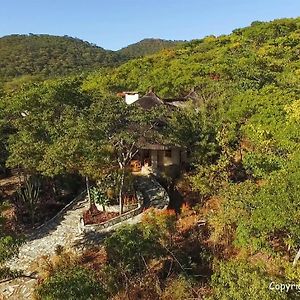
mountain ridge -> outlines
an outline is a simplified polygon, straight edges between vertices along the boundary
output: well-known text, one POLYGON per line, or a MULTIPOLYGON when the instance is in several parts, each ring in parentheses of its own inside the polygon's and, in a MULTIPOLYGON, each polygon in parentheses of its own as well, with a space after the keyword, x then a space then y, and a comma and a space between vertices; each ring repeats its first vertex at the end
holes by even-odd
POLYGON ((0 81, 6 81, 24 75, 40 75, 44 77, 62 75, 66 75, 103 67, 113 67, 134 58, 156 53, 161 50, 177 46, 178 42, 166 40, 149 38, 127 46, 117 51, 109 50, 83 40, 65 35, 66 36, 59 36, 44 34, 15 34, 6 36, 0 38, 0 81))

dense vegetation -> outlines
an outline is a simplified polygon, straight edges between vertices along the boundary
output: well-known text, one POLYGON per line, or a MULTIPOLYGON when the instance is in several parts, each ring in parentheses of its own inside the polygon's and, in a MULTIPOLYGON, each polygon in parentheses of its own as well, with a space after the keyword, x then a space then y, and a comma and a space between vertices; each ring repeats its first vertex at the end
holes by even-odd
POLYGON ((174 48, 178 46, 184 42, 180 41, 175 41, 159 39, 144 39, 134 44, 132 44, 117 51, 117 53, 118 53, 124 57, 130 59, 144 56, 153 54, 162 50, 167 49, 174 48))
POLYGON ((0 38, 0 78, 8 79, 23 75, 43 75, 44 77, 68 74, 96 68, 103 66, 113 65, 119 62, 121 58, 112 51, 109 51, 78 39, 65 36, 65 37, 45 35, 37 35, 31 34, 29 35, 11 35, 0 38))
POLYGON ((17 77, 19 81, 25 82, 31 79, 36 80, 61 75, 72 74, 104 67, 117 65, 132 58, 151 54, 167 48, 175 47, 179 42, 154 39, 147 39, 117 51, 106 50, 102 48, 79 39, 66 36, 59 36, 28 34, 30 35, 11 35, 0 38, 0 82, 10 81, 17 77))
MULTIPOLYGON (((98 179, 120 166, 121 174, 129 160, 121 161, 122 157, 130 158, 132 145, 135 139, 145 135, 145 129, 166 111, 150 111, 146 114, 124 104, 115 94, 123 90, 138 90, 145 93, 151 86, 161 97, 169 98, 187 94, 193 87, 199 98, 185 107, 167 115, 168 125, 155 139, 165 139, 186 146, 191 152, 191 168, 169 186, 181 191, 193 209, 183 208, 180 216, 173 213, 149 214, 142 224, 126 227, 114 233, 96 253, 94 258, 87 262, 88 255, 74 259, 66 268, 64 256, 47 274, 36 292, 43 299, 52 299, 51 294, 67 290, 70 300, 74 293, 74 286, 89 276, 86 286, 90 298, 94 299, 91 290, 94 286, 102 292, 100 298, 108 295, 112 299, 185 299, 193 297, 204 297, 211 299, 298 299, 297 291, 281 292, 269 288, 271 282, 300 284, 300 271, 299 262, 292 268, 292 262, 299 248, 300 160, 300 18, 276 20, 268 23, 255 22, 247 28, 235 30, 231 35, 216 37, 212 36, 185 44, 178 48, 165 50, 158 54, 132 60, 116 68, 103 70, 81 77, 63 78, 25 86, 19 91, 3 93, 0 106, 3 114, 1 144, 7 167, 21 167, 27 174, 37 174, 49 177, 76 174, 98 179), (198 224, 204 218, 205 226, 198 224)), ((80 300, 88 295, 75 295, 80 300)))

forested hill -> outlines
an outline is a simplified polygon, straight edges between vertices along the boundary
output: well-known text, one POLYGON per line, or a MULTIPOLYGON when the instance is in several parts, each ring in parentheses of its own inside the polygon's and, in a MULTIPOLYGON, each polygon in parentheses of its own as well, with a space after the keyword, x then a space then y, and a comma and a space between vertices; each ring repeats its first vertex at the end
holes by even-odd
MULTIPOLYGON (((215 86, 215 82, 233 83, 243 90, 252 89, 260 89, 268 84, 281 85, 290 85, 298 79, 299 71, 300 39, 299 33, 300 27, 300 18, 293 19, 281 19, 270 22, 254 22, 248 27, 234 30, 232 34, 217 37, 211 36, 185 43, 180 47, 164 51, 160 53, 130 61, 111 71, 113 76, 101 80, 101 85, 107 90, 138 90, 145 93, 152 86, 162 97, 173 97, 186 93, 193 87, 203 90, 205 85, 215 86)), ((96 73, 95 77, 100 77, 96 73)))
POLYGON ((158 39, 154 39, 148 38, 150 39, 144 39, 136 43, 132 44, 117 51, 117 53, 121 54, 123 57, 128 58, 135 58, 147 55, 153 54, 162 50, 165 49, 173 48, 183 43, 183 41, 177 41, 158 39))
POLYGON ((11 35, 0 38, 0 81, 6 81, 22 75, 41 75, 44 77, 70 74, 87 70, 94 69, 105 66, 115 66, 132 58, 154 53, 163 49, 176 46, 178 42, 167 41, 156 39, 147 39, 117 51, 106 50, 102 48, 79 39, 66 36, 36 35, 31 34, 29 35, 11 35))
POLYGON ((112 51, 108 51, 84 41, 66 36, 36 35, 11 35, 0 38, 0 78, 10 78, 22 75, 29 75, 40 74, 45 76, 54 75, 62 75, 76 72, 84 70, 103 66, 114 65, 120 61, 119 56, 112 51))

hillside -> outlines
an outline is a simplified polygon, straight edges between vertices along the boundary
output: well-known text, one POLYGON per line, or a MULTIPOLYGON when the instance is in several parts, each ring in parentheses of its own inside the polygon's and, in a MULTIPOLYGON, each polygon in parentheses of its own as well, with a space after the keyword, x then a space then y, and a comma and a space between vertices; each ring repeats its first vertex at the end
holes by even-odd
POLYGON ((0 38, 0 80, 5 81, 23 75, 41 75, 45 77, 71 74, 107 66, 114 66, 133 58, 155 53, 163 49, 170 48, 176 46, 179 42, 168 41, 156 39, 147 39, 117 51, 106 50, 102 48, 79 39, 66 36, 36 35, 31 34, 29 35, 11 35, 0 38))
POLYGON ((111 51, 108 51, 84 41, 66 36, 36 35, 12 35, 0 38, 0 78, 11 78, 15 76, 41 74, 46 76, 53 75, 62 75, 76 72, 88 69, 104 66, 110 66, 119 62, 119 57, 111 51))
MULTIPOLYGON (((214 85, 215 81, 238 84, 241 89, 259 89, 268 84, 290 84, 295 81, 298 76, 296 71, 299 67, 299 30, 300 18, 296 19, 282 19, 271 22, 253 22, 251 26, 241 29, 234 30, 232 34, 218 37, 210 36, 200 40, 196 40, 183 44, 179 49, 170 49, 165 52, 130 61, 111 71, 111 77, 107 76, 101 83, 102 87, 107 91, 131 90, 138 90, 145 93, 152 86, 162 97, 171 97, 186 93, 192 88, 203 89, 203 85, 214 85), (286 75, 292 76, 289 80, 286 75)), ((100 75, 95 74, 95 79, 100 75)))
POLYGON ((162 50, 167 49, 174 48, 183 43, 182 41, 175 41, 159 39, 152 39, 148 38, 150 39, 144 39, 136 43, 132 44, 117 51, 117 53, 121 55, 126 58, 135 58, 153 54, 162 50))

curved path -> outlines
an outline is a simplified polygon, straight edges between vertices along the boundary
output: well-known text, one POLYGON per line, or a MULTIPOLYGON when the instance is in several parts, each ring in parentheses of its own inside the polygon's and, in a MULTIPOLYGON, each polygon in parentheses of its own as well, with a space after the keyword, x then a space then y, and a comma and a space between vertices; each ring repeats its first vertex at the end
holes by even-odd
MULTIPOLYGON (((115 225, 100 232, 96 232, 90 236, 86 236, 81 230, 79 221, 82 216, 84 211, 88 209, 89 203, 85 196, 78 196, 73 202, 56 217, 43 226, 37 229, 34 234, 28 237, 27 242, 21 246, 18 257, 9 260, 6 265, 13 269, 22 269, 27 276, 35 273, 36 267, 35 263, 41 256, 52 255, 58 246, 63 246, 65 249, 80 246, 87 244, 99 243, 106 234, 110 231, 125 223, 138 223, 141 219, 141 214, 124 222, 115 225)), ((157 182, 153 177, 141 177, 137 179, 137 188, 143 195, 145 207, 165 208, 168 203, 168 197, 165 191, 157 182)), ((0 300, 2 295, 3 299, 14 299, 19 300, 26 299, 32 299, 32 292, 37 279, 34 274, 32 278, 28 277, 15 279, 8 282, 0 283, 0 300)))
MULTIPOLYGON (((16 257, 8 261, 6 265, 13 269, 22 269, 26 275, 30 275, 35 272, 36 267, 34 264, 40 256, 53 254, 58 245, 62 246, 65 248, 72 247, 74 242, 80 235, 78 224, 83 212, 88 209, 89 203, 86 198, 81 198, 60 216, 51 221, 37 230, 34 234, 29 237, 27 242, 21 246, 18 257, 16 257)), ((20 300, 25 299, 32 299, 32 292, 37 278, 33 275, 32 278, 28 277, 15 279, 8 282, 4 282, 0 284, 0 298, 20 300)))
POLYGON ((18 257, 8 261, 7 265, 13 269, 18 269, 22 268, 25 272, 31 272, 35 270, 32 268, 32 264, 38 257, 53 254, 58 245, 67 248, 72 247, 74 240, 80 236, 79 226, 78 228, 80 218, 83 214, 84 211, 88 209, 89 203, 86 198, 85 198, 78 201, 73 207, 68 210, 59 218, 50 224, 37 230, 34 235, 30 236, 25 244, 21 245, 18 257))

